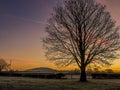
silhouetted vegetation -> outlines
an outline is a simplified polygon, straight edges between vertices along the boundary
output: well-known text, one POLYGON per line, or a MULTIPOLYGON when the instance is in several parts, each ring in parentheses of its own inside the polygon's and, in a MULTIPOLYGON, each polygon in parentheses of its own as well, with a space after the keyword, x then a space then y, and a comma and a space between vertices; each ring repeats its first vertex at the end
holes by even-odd
POLYGON ((3 71, 7 71, 11 70, 11 63, 9 64, 3 59, 1 57, 0 62, 0 72, 3 71))
POLYGON ((58 65, 62 65, 67 66, 71 64, 76 63, 80 69, 81 73, 80 77, 80 81, 86 81, 86 67, 89 65, 95 66, 93 65, 100 66, 111 65, 111 63, 110 62, 116 58, 116 50, 120 50, 120 45, 119 28, 115 25, 115 21, 111 19, 110 13, 106 11, 106 6, 103 5, 99 3, 94 0, 66 0, 63 4, 55 6, 54 8, 54 12, 52 13, 52 17, 50 18, 46 27, 46 31, 48 35, 43 41, 48 52, 46 54, 49 60, 53 61, 58 65))
POLYGON ((95 79, 120 79, 120 74, 116 73, 92 73, 92 78, 95 79))
POLYGON ((55 73, 57 74, 52 73, 54 74, 50 73, 33 73, 19 72, 0 72, 0 76, 4 76, 17 77, 28 77, 37 78, 50 79, 61 79, 66 75, 62 73, 55 73))

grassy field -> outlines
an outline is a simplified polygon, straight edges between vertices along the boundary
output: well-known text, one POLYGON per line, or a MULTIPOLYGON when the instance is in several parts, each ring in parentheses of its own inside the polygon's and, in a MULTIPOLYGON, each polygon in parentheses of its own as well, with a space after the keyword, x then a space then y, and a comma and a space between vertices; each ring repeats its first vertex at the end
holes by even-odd
POLYGON ((39 79, 31 78, 15 77, 0 77, 0 90, 120 90, 120 79, 118 80, 112 79, 102 80, 96 79, 98 80, 90 79, 89 80, 87 83, 81 83, 73 79, 74 80, 68 79, 63 79, 59 80, 55 79, 39 79))

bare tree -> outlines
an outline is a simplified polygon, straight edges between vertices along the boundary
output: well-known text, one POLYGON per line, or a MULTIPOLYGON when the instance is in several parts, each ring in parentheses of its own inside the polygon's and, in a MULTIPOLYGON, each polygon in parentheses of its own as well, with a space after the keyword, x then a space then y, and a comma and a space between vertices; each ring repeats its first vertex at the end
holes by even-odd
POLYGON ((69 65, 73 63, 76 63, 80 69, 81 73, 80 77, 80 81, 86 81, 86 67, 91 64, 98 65, 110 65, 110 61, 112 61, 116 56, 116 50, 120 49, 119 43, 120 45, 119 31, 118 33, 119 28, 115 26, 115 21, 112 20, 109 12, 106 11, 106 6, 102 5, 94 0, 67 0, 62 4, 60 5, 55 7, 51 17, 48 22, 47 26, 46 27, 46 31, 49 35, 43 40, 44 44, 47 49, 47 50, 46 54, 49 59, 50 60, 55 61, 56 64, 69 65))
POLYGON ((4 59, 0 59, 0 72, 4 70, 7 71, 9 70, 10 66, 11 65, 7 63, 4 59))

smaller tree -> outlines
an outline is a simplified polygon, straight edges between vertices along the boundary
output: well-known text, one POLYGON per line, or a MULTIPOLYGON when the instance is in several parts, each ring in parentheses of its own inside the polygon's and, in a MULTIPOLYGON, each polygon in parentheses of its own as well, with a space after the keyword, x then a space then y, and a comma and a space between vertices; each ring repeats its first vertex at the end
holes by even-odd
POLYGON ((5 61, 5 60, 1 58, 0 61, 0 72, 4 70, 8 70, 8 67, 11 65, 9 64, 5 61))

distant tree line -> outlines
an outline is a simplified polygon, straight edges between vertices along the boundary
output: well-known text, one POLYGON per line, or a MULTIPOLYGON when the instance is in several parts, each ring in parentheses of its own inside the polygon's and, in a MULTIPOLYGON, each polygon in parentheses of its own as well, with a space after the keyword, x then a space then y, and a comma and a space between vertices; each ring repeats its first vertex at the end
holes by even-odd
POLYGON ((64 78, 65 74, 61 73, 55 73, 57 74, 51 73, 46 74, 42 73, 33 73, 19 72, 13 71, 11 72, 0 72, 0 76, 4 76, 17 77, 28 77, 37 78, 50 79, 59 79, 64 78))

